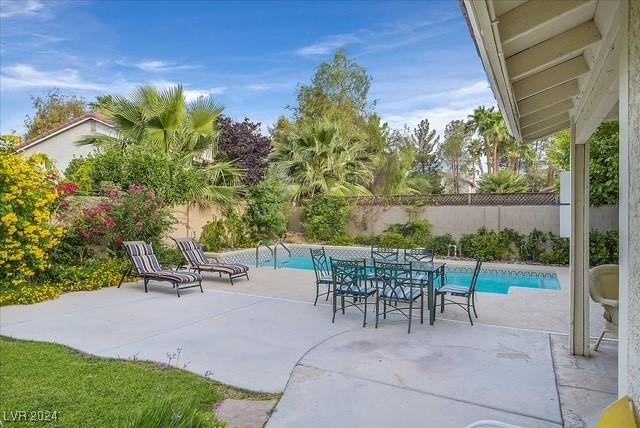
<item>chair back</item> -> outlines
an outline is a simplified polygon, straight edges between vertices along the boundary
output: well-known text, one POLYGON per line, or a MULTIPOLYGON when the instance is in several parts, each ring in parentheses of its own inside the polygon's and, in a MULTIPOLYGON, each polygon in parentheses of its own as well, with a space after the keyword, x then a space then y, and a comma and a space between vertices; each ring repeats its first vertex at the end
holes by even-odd
POLYGON ((398 261, 399 253, 398 249, 379 247, 375 247, 371 246, 371 258, 375 260, 392 261, 398 261))
POLYGON ((476 265, 474 269, 472 277, 469 291, 471 292, 469 293, 474 293, 476 288, 477 283, 483 261, 482 257, 476 261, 476 265))
POLYGON ((317 282, 322 278, 327 277, 331 275, 331 269, 329 268, 329 264, 326 257, 326 253, 324 247, 318 249, 310 249, 310 252, 314 270, 316 277, 317 282))
POLYGON ((619 300, 619 265, 608 264, 606 265, 601 265, 590 269, 589 277, 590 281, 589 286, 591 298, 596 302, 602 303, 603 299, 615 300, 619 300))
POLYGON ((367 286, 366 275, 366 260, 341 260, 330 258, 332 276, 334 284, 339 287, 343 293, 357 293, 362 289, 360 284, 364 283, 365 290, 367 286))
POLYGON ((634 415, 633 405, 628 396, 624 396, 610 405, 602 412, 601 417, 597 424, 597 428, 637 428, 637 426, 634 415))
POLYGON ((399 299, 411 299, 413 286, 417 288, 420 286, 412 280, 412 268, 411 263, 398 263, 374 260, 374 268, 375 274, 379 287, 382 282, 382 291, 385 296, 394 296, 399 299))
POLYGON ((204 265, 210 263, 202 248, 198 242, 194 239, 190 238, 177 238, 179 239, 174 239, 185 260, 192 266, 204 265))
POLYGON ((123 244, 130 260, 137 271, 139 275, 161 271, 162 269, 158 260, 153 251, 151 244, 148 244, 142 241, 124 241, 123 244))
POLYGON ((425 248, 415 248, 413 249, 404 249, 404 256, 405 262, 421 261, 424 262, 434 262, 434 250, 425 248))

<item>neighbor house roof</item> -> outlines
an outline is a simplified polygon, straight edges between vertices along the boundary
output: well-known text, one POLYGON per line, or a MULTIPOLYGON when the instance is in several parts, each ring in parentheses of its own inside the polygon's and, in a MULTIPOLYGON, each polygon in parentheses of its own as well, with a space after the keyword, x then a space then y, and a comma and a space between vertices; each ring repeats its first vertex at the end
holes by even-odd
POLYGON ((95 112, 90 112, 69 121, 59 125, 47 131, 32 138, 17 146, 16 147, 16 151, 22 151, 34 146, 56 135, 90 120, 94 120, 103 124, 109 127, 114 128, 113 122, 103 114, 95 112))

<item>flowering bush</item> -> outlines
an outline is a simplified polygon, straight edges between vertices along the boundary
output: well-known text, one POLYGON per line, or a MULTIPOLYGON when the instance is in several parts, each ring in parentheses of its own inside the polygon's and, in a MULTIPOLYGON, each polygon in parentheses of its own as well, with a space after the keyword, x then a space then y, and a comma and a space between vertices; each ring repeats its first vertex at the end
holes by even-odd
POLYGON ((55 188, 54 175, 47 175, 39 165, 39 159, 26 159, 19 155, 11 153, 1 153, 0 158, 0 288, 16 288, 32 282, 38 274, 50 267, 50 263, 48 253, 58 245, 63 232, 61 228, 50 225, 51 216, 57 205, 59 194, 55 188))
POLYGON ((95 262, 82 266, 69 266, 57 265, 48 272, 38 284, 24 286, 0 292, 0 306, 19 304, 30 304, 53 299, 65 292, 96 290, 105 287, 118 285, 127 263, 120 259, 115 259, 110 261, 95 262))
POLYGON ((104 248, 111 252, 121 252, 123 240, 140 240, 160 245, 161 239, 174 223, 174 219, 164 201, 143 186, 130 185, 127 192, 111 189, 105 190, 105 199, 98 204, 84 209, 81 215, 72 224, 73 234, 85 245, 104 248))

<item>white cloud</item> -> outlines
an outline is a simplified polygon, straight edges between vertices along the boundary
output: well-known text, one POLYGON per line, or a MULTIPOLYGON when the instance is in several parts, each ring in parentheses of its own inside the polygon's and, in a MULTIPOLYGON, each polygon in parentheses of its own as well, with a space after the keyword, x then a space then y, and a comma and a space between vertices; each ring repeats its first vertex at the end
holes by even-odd
MULTIPOLYGON (((401 111, 397 113, 387 110, 387 113, 382 115, 383 120, 389 123, 391 127, 399 129, 405 126, 414 127, 422 120, 427 118, 433 128, 437 130, 438 134, 442 135, 447 124, 453 120, 467 120, 467 116, 472 113, 473 109, 480 105, 490 106, 495 105, 495 99, 486 81, 479 81, 448 91, 442 91, 423 95, 418 97, 418 102, 409 98, 404 100, 405 105, 414 107, 402 109, 400 101, 393 103, 393 110, 401 111), (417 103, 428 100, 429 106, 414 108, 417 103)), ((380 103, 381 108, 390 107, 380 103)))
MULTIPOLYGON (((206 97, 212 95, 218 95, 223 93, 227 91, 228 87, 224 86, 215 87, 207 89, 189 88, 183 86, 183 91, 187 102, 193 101, 201 97, 206 97)), ((158 88, 166 88, 176 86, 179 84, 171 81, 161 80, 154 80, 149 83, 158 88)))
POLYGON ((72 69, 64 69, 47 71, 39 70, 30 65, 22 64, 15 64, 15 65, 2 68, 0 75, 0 82, 2 89, 19 89, 45 87, 52 87, 85 90, 106 91, 107 87, 101 84, 84 80, 80 76, 78 70, 72 69))
POLYGON ((2 19, 20 16, 32 16, 37 15, 43 11, 44 11, 44 4, 38 0, 4 0, 0 2, 0 17, 2 19))
POLYGON ((357 43, 361 41, 358 37, 352 34, 339 35, 331 36, 322 42, 303 47, 296 51, 297 55, 308 56, 325 55, 345 46, 349 44, 357 43))
POLYGON ((271 90, 274 86, 267 84, 251 84, 246 86, 247 89, 258 92, 271 90))
POLYGON ((130 64, 125 62, 120 62, 120 64, 125 65, 129 65, 137 68, 144 71, 149 72, 160 72, 178 70, 185 70, 197 68, 197 66, 185 64, 179 64, 171 63, 160 60, 149 60, 130 64))

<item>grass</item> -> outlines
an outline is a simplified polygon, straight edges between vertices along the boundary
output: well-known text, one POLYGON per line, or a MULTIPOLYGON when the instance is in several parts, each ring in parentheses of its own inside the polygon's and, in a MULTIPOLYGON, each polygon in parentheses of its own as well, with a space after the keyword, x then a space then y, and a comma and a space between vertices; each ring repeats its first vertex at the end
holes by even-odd
POLYGON ((150 362, 126 361, 93 357, 60 345, 46 343, 23 341, 0 337, 0 426, 95 427, 132 426, 131 421, 139 418, 143 413, 155 408, 166 407, 167 403, 189 403, 209 420, 213 419, 215 405, 227 398, 242 399, 271 399, 278 396, 264 393, 256 393, 231 387, 176 368, 165 368, 150 362), (17 411, 26 411, 28 419, 32 412, 57 412, 57 421, 45 421, 11 422, 12 415, 17 411))

